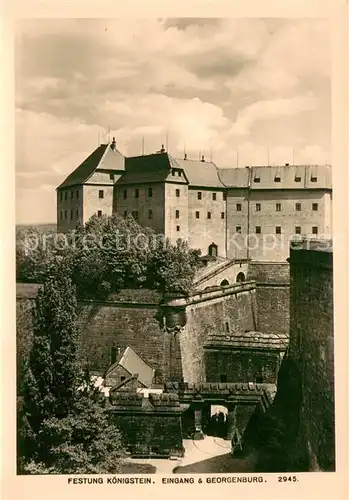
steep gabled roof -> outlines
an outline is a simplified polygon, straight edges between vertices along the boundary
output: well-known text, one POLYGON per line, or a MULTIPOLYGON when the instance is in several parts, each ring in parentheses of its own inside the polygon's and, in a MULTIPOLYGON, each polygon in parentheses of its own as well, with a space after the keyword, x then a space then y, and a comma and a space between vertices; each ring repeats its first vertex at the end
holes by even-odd
POLYGON ((145 387, 150 387, 152 383, 154 371, 148 364, 144 362, 142 358, 129 346, 128 346, 122 354, 112 366, 108 370, 106 374, 106 379, 118 365, 124 368, 130 375, 138 374, 138 381, 145 387))
POLYGON ((116 149, 112 149, 109 144, 102 144, 95 149, 57 188, 58 189, 84 183, 90 178, 97 168, 113 171, 117 171, 124 170, 125 166, 124 167, 125 160, 124 156, 116 149))

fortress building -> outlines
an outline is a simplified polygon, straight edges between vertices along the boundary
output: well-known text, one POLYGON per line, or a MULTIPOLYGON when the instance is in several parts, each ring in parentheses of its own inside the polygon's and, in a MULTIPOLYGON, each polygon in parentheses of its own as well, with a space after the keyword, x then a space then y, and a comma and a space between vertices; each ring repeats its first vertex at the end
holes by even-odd
POLYGON ((190 160, 185 154, 183 158, 174 158, 162 147, 157 153, 126 158, 116 149, 115 138, 111 143, 99 146, 57 189, 57 213, 58 231, 66 231, 75 227, 78 220, 84 223, 94 214, 99 215, 116 213, 124 217, 130 214, 143 226, 148 226, 174 241, 180 238, 186 240, 191 247, 200 249, 203 255, 211 255, 233 260, 245 259, 284 262, 288 256, 290 239, 296 236, 331 237, 331 216, 332 194, 331 167, 327 165, 252 166, 236 168, 220 168, 202 156, 201 160, 190 160))

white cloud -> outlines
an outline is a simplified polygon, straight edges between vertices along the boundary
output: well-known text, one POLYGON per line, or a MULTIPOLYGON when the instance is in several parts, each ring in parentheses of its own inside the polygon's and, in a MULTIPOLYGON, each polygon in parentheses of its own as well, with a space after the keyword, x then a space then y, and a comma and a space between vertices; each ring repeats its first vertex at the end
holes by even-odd
POLYGON ((233 135, 245 135, 249 133, 254 125, 255 125, 260 121, 266 121, 280 117, 291 115, 297 115, 302 112, 311 110, 316 107, 316 100, 313 95, 309 94, 305 96, 298 96, 287 99, 279 99, 259 101, 247 106, 239 111, 236 120, 231 129, 230 133, 233 135))
MULTIPOLYGON (((214 161, 220 166, 236 166, 236 149, 239 149, 239 164, 260 164, 266 162, 268 147, 273 162, 291 162, 292 148, 296 146, 296 160, 308 163, 329 160, 329 107, 330 89, 329 32, 325 22, 316 20, 248 19, 185 20, 133 19, 75 19, 22 21, 18 26, 16 52, 16 140, 17 187, 23 202, 37 204, 31 213, 46 223, 48 213, 55 221, 55 193, 50 195, 51 186, 57 186, 97 145, 98 132, 105 135, 109 125, 120 149, 126 155, 140 154, 143 136, 146 153, 154 152, 165 142, 167 132, 170 153, 181 156, 185 145, 190 157, 197 158, 199 149, 208 157, 212 148, 214 161)), ((29 217, 25 210, 18 210, 19 221, 29 217)))

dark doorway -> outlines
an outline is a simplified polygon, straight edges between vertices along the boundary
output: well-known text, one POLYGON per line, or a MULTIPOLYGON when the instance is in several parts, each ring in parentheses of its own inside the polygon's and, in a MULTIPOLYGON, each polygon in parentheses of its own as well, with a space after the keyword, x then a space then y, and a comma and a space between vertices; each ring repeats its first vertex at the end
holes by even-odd
POLYGON ((214 243, 212 243, 208 248, 208 250, 209 256, 213 257, 217 257, 218 253, 218 246, 214 243))
POLYGON ((239 272, 236 278, 236 282, 242 282, 246 281, 246 278, 244 274, 245 273, 239 272))

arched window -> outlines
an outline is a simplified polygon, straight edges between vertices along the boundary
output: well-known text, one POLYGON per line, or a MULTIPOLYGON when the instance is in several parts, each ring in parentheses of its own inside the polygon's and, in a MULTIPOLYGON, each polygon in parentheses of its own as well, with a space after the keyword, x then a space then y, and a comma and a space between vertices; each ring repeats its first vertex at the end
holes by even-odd
POLYGON ((244 274, 245 273, 239 272, 236 278, 236 282, 242 282, 246 281, 246 278, 244 274))
POLYGON ((224 287, 222 286, 227 286, 229 285, 229 281, 226 279, 225 279, 221 282, 220 286, 224 287))
POLYGON ((214 243, 210 243, 212 244, 208 247, 208 251, 209 255, 213 257, 217 257, 218 253, 218 246, 214 243))

